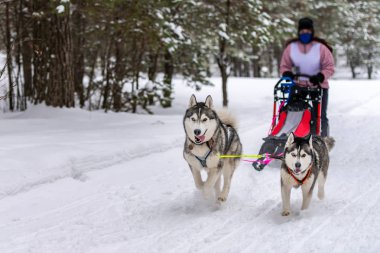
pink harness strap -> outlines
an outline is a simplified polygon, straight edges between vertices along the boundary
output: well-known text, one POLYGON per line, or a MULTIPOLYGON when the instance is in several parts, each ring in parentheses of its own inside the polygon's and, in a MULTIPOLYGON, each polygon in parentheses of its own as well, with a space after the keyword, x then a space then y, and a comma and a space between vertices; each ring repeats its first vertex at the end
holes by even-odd
MULTIPOLYGON (((268 153, 264 153, 265 157, 263 160, 258 159, 256 160, 249 160, 245 159, 241 161, 243 161, 252 163, 255 162, 261 164, 267 165, 271 162, 276 159, 279 159, 272 156, 274 155, 268 153)), ((281 153, 276 156, 279 157, 283 155, 283 153, 281 153)))

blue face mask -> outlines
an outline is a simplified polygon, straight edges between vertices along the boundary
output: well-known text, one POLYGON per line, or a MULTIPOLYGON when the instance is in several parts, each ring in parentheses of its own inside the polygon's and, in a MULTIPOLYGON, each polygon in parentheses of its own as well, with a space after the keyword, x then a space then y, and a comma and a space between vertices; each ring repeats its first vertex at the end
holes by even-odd
POLYGON ((306 44, 310 43, 312 39, 312 34, 310 33, 304 33, 299 35, 299 40, 302 42, 300 43, 306 44))

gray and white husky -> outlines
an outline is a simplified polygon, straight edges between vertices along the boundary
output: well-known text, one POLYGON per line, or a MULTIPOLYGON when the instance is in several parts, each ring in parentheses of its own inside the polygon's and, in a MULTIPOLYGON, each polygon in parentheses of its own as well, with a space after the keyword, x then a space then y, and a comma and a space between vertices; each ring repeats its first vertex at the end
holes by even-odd
POLYGON ((281 183, 282 205, 283 206, 282 215, 286 216, 290 214, 290 197, 291 189, 301 187, 303 195, 302 210, 307 209, 311 200, 314 187, 318 180, 318 199, 324 199, 324 187, 327 175, 329 164, 329 151, 333 148, 335 141, 334 139, 330 137, 310 136, 306 138, 297 138, 291 133, 288 138, 285 146, 284 157, 281 168, 281 183))
POLYGON ((216 197, 219 203, 226 201, 230 190, 231 181, 234 171, 240 162, 240 158, 221 158, 218 156, 222 154, 235 155, 241 155, 242 149, 242 145, 236 130, 233 117, 226 112, 216 113, 211 96, 207 97, 204 103, 196 101, 196 97, 192 94, 188 108, 183 119, 183 123, 186 134, 183 155, 189 166, 193 176, 196 188, 202 190, 205 197, 210 197, 214 191, 216 197), (207 179, 203 181, 201 175, 201 170, 207 171, 207 179), (223 188, 221 191, 221 180, 222 174, 224 179, 223 188))

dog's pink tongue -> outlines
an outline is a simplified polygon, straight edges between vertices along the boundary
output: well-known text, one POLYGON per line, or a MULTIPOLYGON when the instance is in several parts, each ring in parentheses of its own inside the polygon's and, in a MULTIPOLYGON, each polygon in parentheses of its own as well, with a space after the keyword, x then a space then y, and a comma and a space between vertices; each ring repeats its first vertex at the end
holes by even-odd
POLYGON ((201 141, 199 142, 203 142, 205 139, 205 135, 201 135, 203 136, 197 136, 197 138, 201 141))

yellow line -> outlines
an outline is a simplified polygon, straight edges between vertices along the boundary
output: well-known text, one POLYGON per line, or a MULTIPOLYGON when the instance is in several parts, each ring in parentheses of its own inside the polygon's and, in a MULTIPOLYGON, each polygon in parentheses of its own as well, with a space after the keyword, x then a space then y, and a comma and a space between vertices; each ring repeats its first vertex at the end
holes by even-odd
POLYGON ((260 155, 219 155, 219 158, 263 158, 266 156, 260 155))

